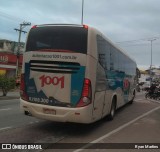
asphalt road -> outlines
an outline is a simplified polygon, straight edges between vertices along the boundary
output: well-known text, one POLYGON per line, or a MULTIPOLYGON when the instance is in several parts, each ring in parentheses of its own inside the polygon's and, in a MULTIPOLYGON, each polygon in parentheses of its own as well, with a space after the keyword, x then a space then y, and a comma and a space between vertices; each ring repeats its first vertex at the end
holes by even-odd
POLYGON ((12 100, 1 100, 0 103, 0 131, 3 130, 4 130, 8 128, 15 128, 21 126, 22 126, 33 123, 38 122, 39 120, 33 117, 26 117, 24 114, 23 116, 23 112, 20 111, 20 103, 19 99, 14 99, 12 100))
MULTIPOLYGON (((51 143, 84 143, 84 144, 98 140, 102 138, 102 142, 126 142, 122 137, 125 136, 118 136, 118 138, 114 137, 113 133, 122 133, 121 129, 122 129, 129 124, 131 124, 134 122, 139 123, 139 119, 148 112, 160 106, 160 104, 155 102, 150 102, 144 98, 144 94, 140 93, 137 96, 133 104, 131 105, 129 104, 118 110, 115 117, 113 121, 109 121, 105 118, 95 123, 87 125, 82 124, 68 123, 62 123, 46 121, 23 115, 23 114, 19 109, 19 99, 9 100, 1 100, 0 103, 0 143, 45 143, 48 145, 51 143), (104 134, 110 138, 104 138, 103 140, 104 134)), ((132 134, 134 134, 134 129, 130 131, 128 129, 124 129, 123 132, 127 137, 132 134)), ((70 151, 72 150, 66 149, 60 149, 59 151, 70 151)), ((153 116, 146 122, 153 123, 151 121, 153 116)), ((160 137, 157 141, 157 138, 155 141, 160 143, 160 137)), ((143 131, 143 126, 142 128, 138 131, 143 131)), ((47 151, 54 151, 52 150, 44 150, 47 151)), ((77 147, 74 149, 78 149, 77 147)))

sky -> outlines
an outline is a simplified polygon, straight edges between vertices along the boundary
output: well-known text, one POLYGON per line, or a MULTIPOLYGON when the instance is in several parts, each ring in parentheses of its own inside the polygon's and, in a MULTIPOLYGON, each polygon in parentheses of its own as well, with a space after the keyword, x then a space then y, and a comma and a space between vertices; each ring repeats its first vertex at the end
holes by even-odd
MULTIPOLYGON (((137 66, 141 69, 146 69, 150 67, 151 63, 151 53, 152 55, 152 65, 157 68, 160 67, 160 4, 160 0, 84 0, 84 9, 83 23, 96 28, 104 34, 104 35, 121 48, 137 62, 137 66), (151 40, 153 40, 152 43, 152 48, 151 45, 151 40)), ((9 40, 18 41, 18 33, 14 29, 19 27, 21 23, 26 22, 30 22, 32 26, 27 26, 22 30, 28 31, 33 25, 42 24, 55 24, 59 23, 76 24, 81 24, 82 12, 82 0, 0 0, 0 39, 5 39, 9 40)), ((21 41, 25 42, 27 34, 22 34, 21 41)))

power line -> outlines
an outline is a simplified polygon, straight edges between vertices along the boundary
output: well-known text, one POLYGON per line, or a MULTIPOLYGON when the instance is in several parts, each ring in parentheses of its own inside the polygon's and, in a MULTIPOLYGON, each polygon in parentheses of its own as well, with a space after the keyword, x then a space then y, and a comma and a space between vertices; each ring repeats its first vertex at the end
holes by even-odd
POLYGON ((147 41, 151 39, 159 39, 160 37, 160 36, 158 37, 159 36, 155 37, 152 37, 139 39, 131 40, 125 41, 115 42, 118 43, 132 43, 136 42, 147 41))
MULTIPOLYGON (((129 45, 125 44, 116 44, 124 47, 135 46, 142 46, 151 45, 148 43, 143 44, 145 43, 141 44, 127 44, 129 45)), ((154 45, 160 45, 160 43, 154 43, 154 45)))
POLYGON ((16 17, 12 15, 5 13, 4 12, 0 10, 0 16, 5 17, 3 18, 11 19, 11 20, 16 22, 19 21, 17 22, 21 21, 25 20, 18 17, 16 17))
MULTIPOLYGON (((17 23, 17 22, 21 22, 24 21, 24 17, 23 19, 9 14, 5 13, 0 9, 0 18, 2 16, 3 17, 11 20, 17 23)), ((32 22, 33 26, 34 25, 37 24, 32 22)))

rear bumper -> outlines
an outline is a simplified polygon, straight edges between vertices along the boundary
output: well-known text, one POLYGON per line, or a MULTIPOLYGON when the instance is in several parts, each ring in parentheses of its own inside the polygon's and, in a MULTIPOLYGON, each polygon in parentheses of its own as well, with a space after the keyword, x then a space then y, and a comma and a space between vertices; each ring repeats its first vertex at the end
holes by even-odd
POLYGON ((22 99, 20 99, 20 107, 22 111, 27 111, 33 116, 42 119, 54 121, 61 122, 68 122, 85 123, 90 123, 94 122, 94 120, 92 114, 92 104, 88 106, 79 108, 75 108, 61 107, 50 106, 38 104, 28 102, 22 99), (48 114, 44 113, 44 108, 45 108, 56 111, 55 112, 55 114, 48 114))

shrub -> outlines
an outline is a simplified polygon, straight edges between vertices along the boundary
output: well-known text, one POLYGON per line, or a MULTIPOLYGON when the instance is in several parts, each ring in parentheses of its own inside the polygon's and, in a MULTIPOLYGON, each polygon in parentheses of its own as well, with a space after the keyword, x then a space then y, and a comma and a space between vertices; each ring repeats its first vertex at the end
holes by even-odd
POLYGON ((14 89, 16 85, 16 83, 15 78, 9 78, 4 75, 0 75, 0 88, 2 89, 3 95, 4 96, 6 96, 9 90, 14 89))

